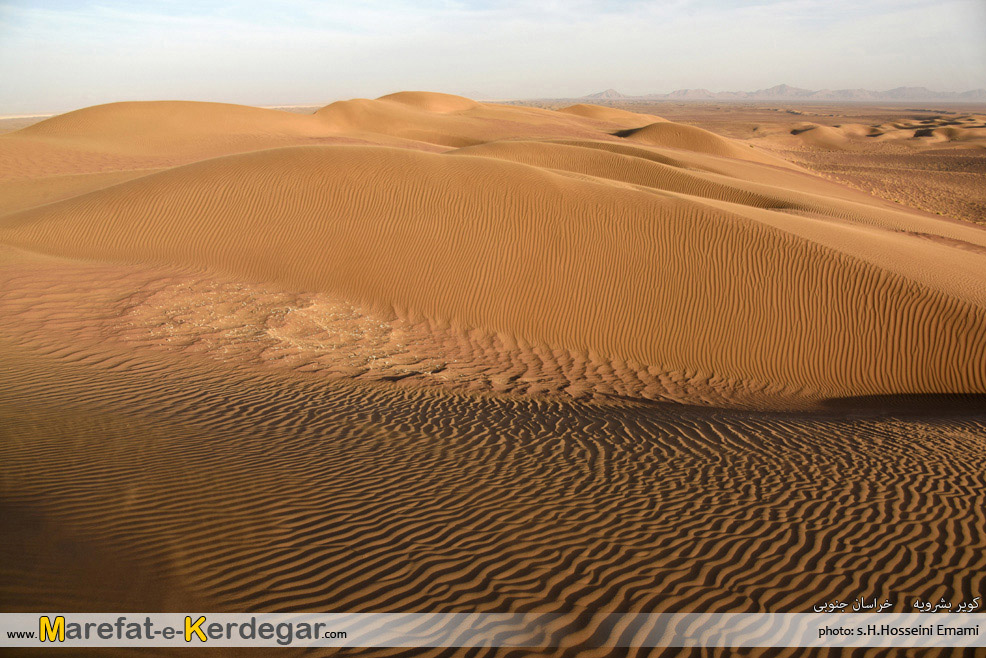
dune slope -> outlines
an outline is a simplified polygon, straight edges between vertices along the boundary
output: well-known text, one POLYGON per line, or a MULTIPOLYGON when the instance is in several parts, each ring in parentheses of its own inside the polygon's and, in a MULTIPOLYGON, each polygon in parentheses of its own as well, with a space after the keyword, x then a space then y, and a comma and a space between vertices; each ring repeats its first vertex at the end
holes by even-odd
POLYGON ((701 128, 670 122, 658 122, 639 128, 622 131, 618 134, 631 141, 651 146, 661 146, 756 162, 778 166, 791 166, 786 161, 758 152, 751 148, 745 149, 738 143, 701 128))
POLYGON ((623 363, 645 373, 682 372, 696 378, 713 376, 734 382, 737 390, 764 389, 783 398, 986 391, 986 298, 977 283, 986 261, 981 251, 828 217, 823 206, 808 212, 765 211, 755 195, 718 201, 691 194, 684 184, 675 192, 485 157, 437 155, 383 147, 321 146, 269 150, 202 161, 7 217, 0 241, 73 257, 196 264, 306 289, 329 291, 403 316, 504 334, 523 344, 544 344, 623 363))

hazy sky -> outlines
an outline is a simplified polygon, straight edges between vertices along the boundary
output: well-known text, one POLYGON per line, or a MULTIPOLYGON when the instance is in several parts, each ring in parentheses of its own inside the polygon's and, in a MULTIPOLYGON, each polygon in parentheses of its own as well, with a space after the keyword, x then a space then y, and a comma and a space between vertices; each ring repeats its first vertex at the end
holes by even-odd
POLYGON ((782 83, 811 88, 924 86, 943 91, 986 87, 986 0, 764 0, 760 2, 693 0, 653 2, 575 0, 531 2, 374 0, 349 3, 290 0, 215 2, 208 0, 119 1, 58 1, 0 0, 0 114, 59 111, 116 100, 151 99, 192 99, 260 104, 321 103, 342 98, 373 97, 401 89, 421 89, 497 98, 578 96, 612 87, 624 93, 664 92, 688 86, 719 90, 750 90, 782 83))

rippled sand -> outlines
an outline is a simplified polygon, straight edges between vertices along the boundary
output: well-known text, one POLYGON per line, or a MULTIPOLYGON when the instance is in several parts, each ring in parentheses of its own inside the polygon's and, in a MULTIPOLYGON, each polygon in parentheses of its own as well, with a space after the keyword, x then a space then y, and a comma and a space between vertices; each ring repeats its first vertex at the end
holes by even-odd
MULTIPOLYGON (((897 599, 972 598, 982 592, 986 542, 986 233, 823 180, 771 150, 648 114, 582 105, 559 111, 489 105, 441 95, 406 94, 332 105, 312 115, 206 104, 124 104, 78 111, 0 137, 0 399, 1 581, 3 610, 124 611, 550 611, 554 612, 805 611, 821 601, 865 595, 897 599)), ((600 655, 594 638, 574 635, 560 653, 600 655)))

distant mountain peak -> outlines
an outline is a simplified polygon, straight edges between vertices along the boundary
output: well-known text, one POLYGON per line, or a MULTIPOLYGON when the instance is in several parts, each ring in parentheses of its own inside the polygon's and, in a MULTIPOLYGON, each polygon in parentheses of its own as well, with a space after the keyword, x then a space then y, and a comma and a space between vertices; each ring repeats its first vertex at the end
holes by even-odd
POLYGON ((708 98, 710 99, 715 97, 714 93, 706 89, 679 89, 667 95, 672 98, 683 99, 701 99, 708 98))
POLYGON ((627 98, 627 96, 611 88, 604 91, 584 96, 584 98, 593 99, 616 99, 627 98))
POLYGON ((584 96, 583 99, 606 100, 633 99, 664 100, 765 100, 870 101, 950 101, 965 102, 986 100, 986 90, 977 89, 961 92, 937 92, 924 87, 899 87, 882 91, 877 91, 858 88, 854 89, 831 89, 813 90, 797 87, 787 84, 780 84, 775 86, 755 91, 738 91, 714 92, 704 88, 692 89, 679 89, 669 93, 638 96, 628 96, 612 89, 584 96))
POLYGON ((804 97, 809 96, 815 93, 814 91, 807 89, 795 87, 785 84, 781 84, 768 88, 752 92, 752 95, 758 95, 784 97, 804 97))

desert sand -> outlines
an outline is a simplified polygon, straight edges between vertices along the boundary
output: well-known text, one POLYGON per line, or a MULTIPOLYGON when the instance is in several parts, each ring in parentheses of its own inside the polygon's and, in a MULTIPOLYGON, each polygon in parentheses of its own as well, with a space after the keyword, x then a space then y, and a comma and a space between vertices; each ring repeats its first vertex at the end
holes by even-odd
MULTIPOLYGON (((490 104, 445 94, 406 92, 335 103, 309 113, 199 102, 130 102, 84 108, 0 133, 0 446, 5 610, 634 611, 807 611, 819 601, 865 595, 930 598, 980 595, 986 570, 986 231, 983 227, 986 114, 831 108, 791 111, 687 105, 490 104)), ((579 636, 564 651, 597 655, 592 639, 579 636)))

